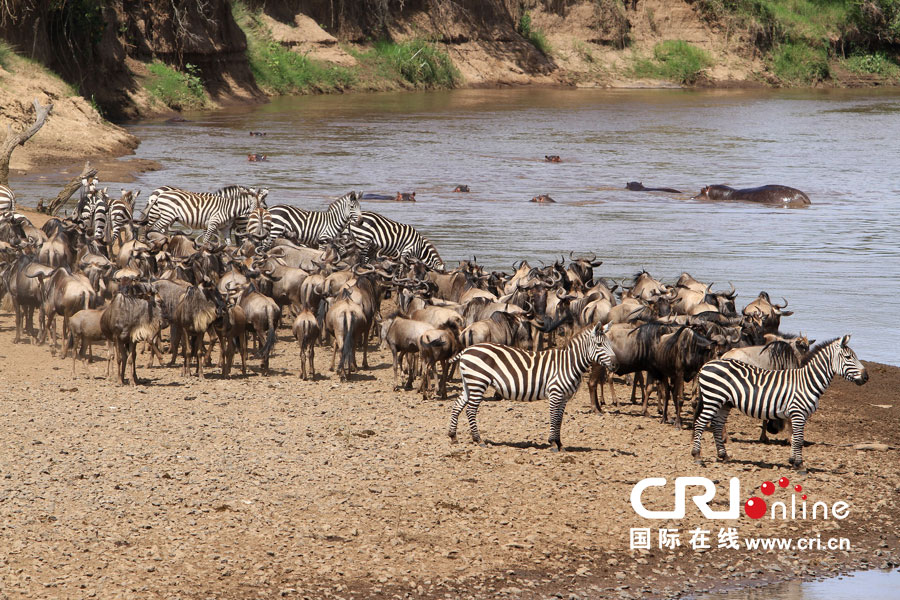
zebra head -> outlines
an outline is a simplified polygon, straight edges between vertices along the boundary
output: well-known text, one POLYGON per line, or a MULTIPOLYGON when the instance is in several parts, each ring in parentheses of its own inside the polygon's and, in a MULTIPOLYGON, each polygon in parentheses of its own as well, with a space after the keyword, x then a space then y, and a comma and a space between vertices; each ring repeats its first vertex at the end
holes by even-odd
POLYGON ((363 191, 352 191, 338 199, 329 206, 329 211, 334 211, 338 213, 339 217, 345 228, 351 225, 358 225, 362 215, 360 200, 363 195, 363 191))
POLYGON ((833 366, 835 373, 838 373, 846 379, 855 383, 858 385, 862 385, 868 381, 868 374, 866 369, 849 345, 850 334, 840 338, 838 347, 833 357, 833 366))
POLYGON ((249 188, 248 190, 249 194, 255 198, 256 205, 254 206, 257 208, 267 209, 266 199, 269 192, 269 189, 265 187, 257 189, 255 188, 249 188))
POLYGON ((599 323, 589 330, 589 357, 591 362, 605 365, 611 371, 616 371, 618 367, 618 361, 609 339, 606 335, 609 329, 609 323, 605 326, 599 323))

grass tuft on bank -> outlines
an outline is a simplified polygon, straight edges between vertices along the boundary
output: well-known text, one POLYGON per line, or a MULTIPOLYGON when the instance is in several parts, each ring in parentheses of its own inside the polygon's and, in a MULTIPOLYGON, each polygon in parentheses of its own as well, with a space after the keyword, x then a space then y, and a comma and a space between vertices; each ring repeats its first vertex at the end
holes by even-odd
POLYGON ((151 95, 167 106, 176 110, 193 109, 199 109, 207 106, 208 98, 198 68, 190 63, 186 64, 182 72, 173 67, 159 61, 146 65, 150 74, 145 86, 151 95))
POLYGON ((537 49, 546 56, 550 56, 552 51, 551 47, 543 32, 533 26, 531 14, 527 11, 524 11, 521 16, 517 25, 517 31, 537 49))
POLYGON ((680 83, 689 85, 697 82, 703 70, 713 64, 713 60, 707 52, 682 40, 668 40, 657 44, 654 48, 652 58, 636 58, 633 67, 633 74, 638 77, 644 77, 671 80, 680 83))

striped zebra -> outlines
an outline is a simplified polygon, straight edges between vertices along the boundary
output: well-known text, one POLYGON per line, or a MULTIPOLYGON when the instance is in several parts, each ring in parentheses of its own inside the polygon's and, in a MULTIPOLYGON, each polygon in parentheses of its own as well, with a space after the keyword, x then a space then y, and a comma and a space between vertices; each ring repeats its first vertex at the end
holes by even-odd
POLYGON ((361 214, 361 210, 359 201, 363 194, 361 191, 351 191, 330 204, 326 211, 310 211, 287 205, 277 205, 270 209, 271 217, 271 226, 263 247, 269 248, 278 237, 292 238, 298 244, 314 248, 337 237, 346 229, 359 221, 361 214))
POLYGON ((258 246, 267 238, 272 226, 273 219, 270 211, 262 206, 257 206, 254 210, 250 212, 247 218, 246 233, 254 245, 258 246))
POLYGON ((76 209, 76 213, 84 229, 85 239, 96 241, 104 240, 107 227, 109 201, 108 188, 100 188, 98 179, 94 178, 90 181, 82 179, 82 196, 76 209))
POLYGON ((694 427, 692 456, 699 457, 702 434, 711 421, 719 460, 728 460, 722 433, 725 423, 732 406, 756 419, 789 419, 792 427, 791 454, 789 463, 798 470, 801 466, 805 423, 817 408, 819 399, 837 374, 862 386, 868 379, 867 371, 848 344, 850 335, 818 344, 802 361, 800 368, 784 370, 766 370, 735 360, 713 360, 703 366, 698 377, 700 411, 694 427))
POLYGON ((420 260, 431 269, 444 271, 444 264, 433 244, 411 226, 394 221, 374 212, 364 211, 358 224, 350 226, 350 231, 354 238, 357 246, 363 254, 370 256, 377 253, 396 258, 415 258, 420 260))
POLYGON ((0 185, 0 213, 10 211, 15 211, 16 207, 16 203, 15 201, 16 197, 14 191, 9 187, 5 185, 0 185))
POLYGON ((269 191, 265 188, 258 189, 236 185, 223 188, 213 193, 195 193, 168 186, 160 187, 150 195, 142 222, 150 224, 150 231, 166 233, 173 223, 178 222, 191 229, 203 229, 202 243, 206 243, 215 232, 224 229, 230 230, 226 235, 226 241, 230 242, 230 231, 238 231, 246 228, 246 216, 259 203, 265 208, 265 198, 269 191))
POLYGON ((483 446, 476 422, 477 411, 487 388, 492 385, 499 395, 508 399, 530 401, 549 398, 550 420, 550 449, 555 452, 562 448, 560 436, 562 420, 567 401, 572 397, 580 384, 583 375, 593 363, 602 363, 613 372, 617 367, 617 360, 606 334, 609 328, 598 324, 581 331, 563 348, 534 352, 498 344, 484 343, 467 347, 449 362, 459 362, 463 391, 452 410, 448 434, 455 443, 459 414, 465 407, 473 441, 483 446))
POLYGON ((121 197, 113 200, 109 203, 108 216, 108 242, 111 248, 119 238, 123 230, 125 230, 133 223, 133 212, 136 200, 140 194, 140 190, 132 191, 121 189, 121 197))

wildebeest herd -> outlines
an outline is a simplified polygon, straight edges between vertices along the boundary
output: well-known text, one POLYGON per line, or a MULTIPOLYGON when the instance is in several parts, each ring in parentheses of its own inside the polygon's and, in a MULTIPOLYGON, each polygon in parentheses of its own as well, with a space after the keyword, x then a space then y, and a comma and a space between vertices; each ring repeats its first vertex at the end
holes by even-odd
POLYGON ((318 212, 287 205, 266 206, 268 190, 233 185, 204 195, 166 186, 152 192, 140 218, 133 213, 139 193, 125 190, 114 200, 95 178, 85 181, 74 216, 50 219, 39 229, 16 211, 14 192, 0 186, 0 291, 15 312, 17 344, 28 334, 36 344, 50 341, 64 359, 69 351, 85 360, 92 342, 106 340, 120 385, 131 361, 130 384, 138 384, 137 355, 142 344, 150 362, 182 359, 183 374, 203 377, 218 344, 221 376, 230 377, 238 354, 243 376, 247 374, 248 338, 254 342, 260 375, 267 375, 279 328, 289 325, 298 343, 302 379, 315 378, 314 351, 321 343, 332 346, 331 367, 341 381, 369 367, 367 352, 374 337, 392 352, 395 384, 411 388, 417 376, 424 400, 433 392, 446 399, 448 380, 458 366, 462 391, 452 410, 448 435, 455 440, 458 417, 465 410, 474 442, 481 442, 475 414, 489 387, 501 398, 549 401, 551 450, 562 449, 560 433, 565 406, 586 375, 593 409, 600 412, 606 382, 613 401, 612 375, 633 375, 632 402, 639 388, 645 416, 653 385, 666 423, 671 399, 673 424, 681 429, 685 399, 695 396, 685 384, 696 380, 693 454, 698 457, 702 432, 711 423, 719 458, 725 460, 724 423, 731 407, 763 421, 762 439, 789 424, 792 432, 791 464, 800 468, 804 425, 835 373, 861 384, 868 375, 843 337, 810 347, 814 340, 780 331, 782 317, 788 317, 787 300, 774 304, 765 290, 738 311, 734 286, 724 292, 685 273, 669 285, 643 271, 619 283, 595 274, 602 262, 593 254, 563 257, 549 265, 534 266, 521 259, 508 271, 485 270, 474 258, 447 270, 434 245, 412 227, 361 209, 362 192, 349 192, 318 212), (168 230, 174 224, 203 232, 197 239, 168 230), (56 316, 62 316, 62 342, 57 337, 56 316))

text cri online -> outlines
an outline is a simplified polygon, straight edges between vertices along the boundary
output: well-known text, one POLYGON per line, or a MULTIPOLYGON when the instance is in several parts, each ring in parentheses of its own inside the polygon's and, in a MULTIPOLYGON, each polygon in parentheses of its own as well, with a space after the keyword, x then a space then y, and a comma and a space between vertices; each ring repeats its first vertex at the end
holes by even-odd
POLYGON ((794 550, 802 552, 829 551, 839 551, 850 550, 851 544, 849 538, 832 538, 822 539, 821 536, 796 538, 770 537, 741 537, 736 527, 720 528, 717 532, 698 528, 684 532, 686 539, 682 540, 681 532, 677 529, 661 528, 655 531, 651 528, 630 528, 630 550, 656 548, 674 550, 683 546, 696 550, 703 550, 713 548, 722 548, 756 550, 794 550))

